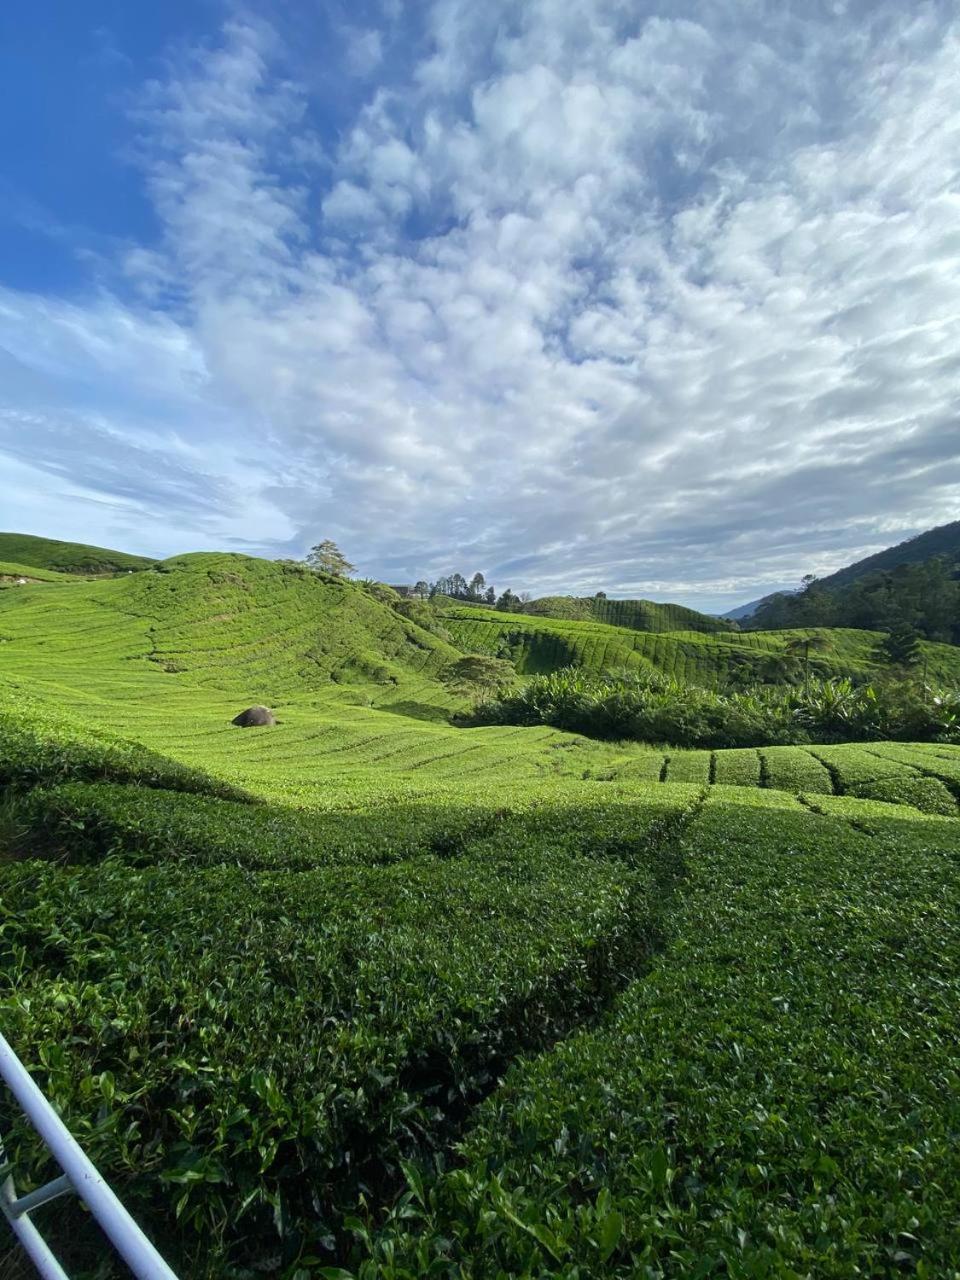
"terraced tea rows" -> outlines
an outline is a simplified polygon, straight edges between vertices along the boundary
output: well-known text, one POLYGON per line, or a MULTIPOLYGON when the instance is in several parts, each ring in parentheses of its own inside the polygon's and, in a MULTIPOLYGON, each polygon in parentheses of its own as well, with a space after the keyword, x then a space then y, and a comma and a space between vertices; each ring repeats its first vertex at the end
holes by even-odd
MULTIPOLYGON (((434 676, 455 649, 360 589, 244 558, 199 556, 111 582, 23 587, 0 598, 0 789, 0 1011, 8 1034, 65 1118, 185 1278, 264 1275, 279 1280, 632 1276, 949 1275, 960 1259, 951 1206, 957 1181, 950 1055, 959 1038, 960 746, 891 743, 705 751, 594 741, 544 727, 457 728, 446 720, 454 701, 434 676), (254 700, 275 705, 277 726, 243 732, 229 720, 254 700)), ((53 1227, 73 1275, 112 1275, 84 1216, 60 1209, 53 1227)), ((50 1173, 34 1136, 18 1124, 8 1144, 24 1188, 50 1173)), ((741 648, 764 655, 774 641, 751 636, 741 648)), ((597 647, 621 632, 591 625, 597 647)), ((678 643, 721 645, 721 638, 681 636, 678 643)), ((674 640, 628 632, 632 644, 674 640)))
POLYGON ((438 1175, 426 1167, 408 1171, 408 1192, 385 1230, 357 1226, 352 1264, 392 1278, 538 1276, 758 1276, 953 1276, 960 1261, 954 1194, 960 1180, 960 1154, 953 1106, 960 1013, 960 873, 956 821, 877 819, 870 835, 839 818, 709 804, 684 837, 686 880, 662 959, 618 999, 608 1022, 531 1061, 516 1064, 467 1132, 455 1167, 438 1175))
MULTIPOLYGON (((866 675, 877 671, 876 633, 835 628, 826 633, 805 631, 704 633, 699 631, 643 632, 592 621, 572 621, 497 612, 476 607, 453 607, 444 611, 445 624, 457 644, 468 651, 512 658, 522 675, 544 674, 573 664, 591 670, 640 670, 653 668, 679 680, 712 687, 734 680, 781 680, 788 676, 801 679, 805 666, 813 675, 866 675), (804 659, 804 641, 828 633, 827 647, 821 650, 813 646, 804 659)), ((925 643, 923 649, 929 679, 960 680, 960 653, 955 646, 925 643)))

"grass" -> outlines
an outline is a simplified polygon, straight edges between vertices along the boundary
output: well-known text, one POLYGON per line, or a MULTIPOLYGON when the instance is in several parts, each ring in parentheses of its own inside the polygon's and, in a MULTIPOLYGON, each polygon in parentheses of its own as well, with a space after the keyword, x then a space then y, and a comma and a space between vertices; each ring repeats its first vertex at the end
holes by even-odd
POLYGON ((83 544, 39 537, 20 533, 0 532, 0 560, 68 574, 93 575, 112 574, 143 569, 157 563, 150 558, 83 544))
POLYGON ((0 586, 7 587, 19 584, 19 580, 26 579, 28 584, 69 581, 74 580, 69 574, 25 564, 0 560, 0 586))
MULTIPOLYGON (((590 740, 542 726, 456 728, 446 717, 458 705, 436 677, 458 650, 361 586, 246 557, 197 554, 112 580, 53 582, 0 595, 0 1012, 8 1036, 86 1147, 184 1275, 306 1277, 666 1276, 951 1275, 960 1265, 952 1206, 960 1189, 950 1056, 957 1039, 960 747, 890 743, 704 751, 590 740), (277 710, 276 728, 239 731, 229 720, 255 701, 277 710)), ((528 652, 558 636, 604 664, 626 644, 638 663, 671 649, 768 651, 735 633, 662 635, 470 609, 463 625, 535 628, 528 652)), ((57 1241, 79 1277, 110 1274, 83 1218, 63 1213, 57 1241)), ((24 1127, 9 1142, 24 1189, 46 1175, 40 1150, 24 1127)), ((867 645, 854 632, 836 637, 834 653, 865 654, 867 645)), ((457 641, 459 610, 444 620, 457 641)))

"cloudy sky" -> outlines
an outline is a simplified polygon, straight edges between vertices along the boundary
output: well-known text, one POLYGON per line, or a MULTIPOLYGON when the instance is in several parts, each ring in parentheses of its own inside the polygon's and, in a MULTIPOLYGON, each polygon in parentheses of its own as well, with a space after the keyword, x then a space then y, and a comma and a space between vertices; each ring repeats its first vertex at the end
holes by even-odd
POLYGON ((333 536, 366 574, 394 582, 480 568, 502 589, 646 595, 718 610, 960 516, 960 111, 960 18, 955 3, 851 0, 276 0, 266 3, 37 0, 0 9, 0 526, 156 554, 222 547, 281 557, 333 536))

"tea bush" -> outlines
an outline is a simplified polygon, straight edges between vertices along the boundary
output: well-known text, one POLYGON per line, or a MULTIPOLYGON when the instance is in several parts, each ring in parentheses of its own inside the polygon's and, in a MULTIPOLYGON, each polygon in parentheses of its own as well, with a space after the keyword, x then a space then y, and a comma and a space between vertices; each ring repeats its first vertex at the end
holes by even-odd
POLYGON ((960 1009, 960 835, 956 821, 877 819, 870 835, 839 818, 710 804, 688 834, 686 884, 663 955, 646 978, 628 987, 609 1022, 514 1070, 484 1106, 447 1171, 413 1170, 392 1222, 381 1231, 372 1220, 357 1222, 350 1276, 403 1280, 425 1275, 490 1280, 502 1277, 748 1277, 953 1276, 960 1266, 960 1236, 954 1207, 960 1164, 955 1097, 960 1009))
POLYGON ((127 781, 174 791, 197 792, 247 801, 254 799, 245 790, 213 777, 203 770, 173 761, 142 745, 53 714, 18 698, 17 706, 0 706, 0 788, 26 789, 39 785, 54 785, 72 779, 127 781))
MULTIPOLYGON (((603 1006, 657 941, 650 922, 670 884, 671 864, 651 846, 645 863, 631 855, 632 843, 600 842, 589 859, 554 850, 550 830, 533 850, 522 826, 475 843, 469 857, 426 857, 391 866, 252 873, 243 868, 133 867, 109 858, 95 867, 64 868, 29 861, 3 867, 0 948, 4 1030, 92 1158, 190 1276, 222 1275, 227 1264, 261 1265, 274 1254, 290 1263, 306 1251, 333 1256, 343 1213, 356 1209, 363 1188, 388 1192, 403 1159, 443 1143, 467 1106, 492 1088, 505 1065, 522 1050, 543 1048, 603 1006)), ((43 1147, 24 1121, 4 1141, 19 1171, 45 1176, 43 1147)))

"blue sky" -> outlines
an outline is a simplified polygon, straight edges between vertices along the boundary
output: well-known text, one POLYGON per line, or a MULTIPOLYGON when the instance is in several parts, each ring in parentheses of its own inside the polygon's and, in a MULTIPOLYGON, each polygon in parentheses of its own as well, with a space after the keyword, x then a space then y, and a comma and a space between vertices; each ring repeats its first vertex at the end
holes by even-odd
POLYGON ((502 588, 653 596, 718 609, 834 567, 958 515, 960 443, 956 412, 960 343, 960 26, 953 3, 571 0, 236 4, 207 0, 147 4, 39 2, 0 11, 0 461, 5 481, 0 526, 162 555, 217 546, 282 557, 333 536, 367 575, 398 581, 480 569, 502 588))

